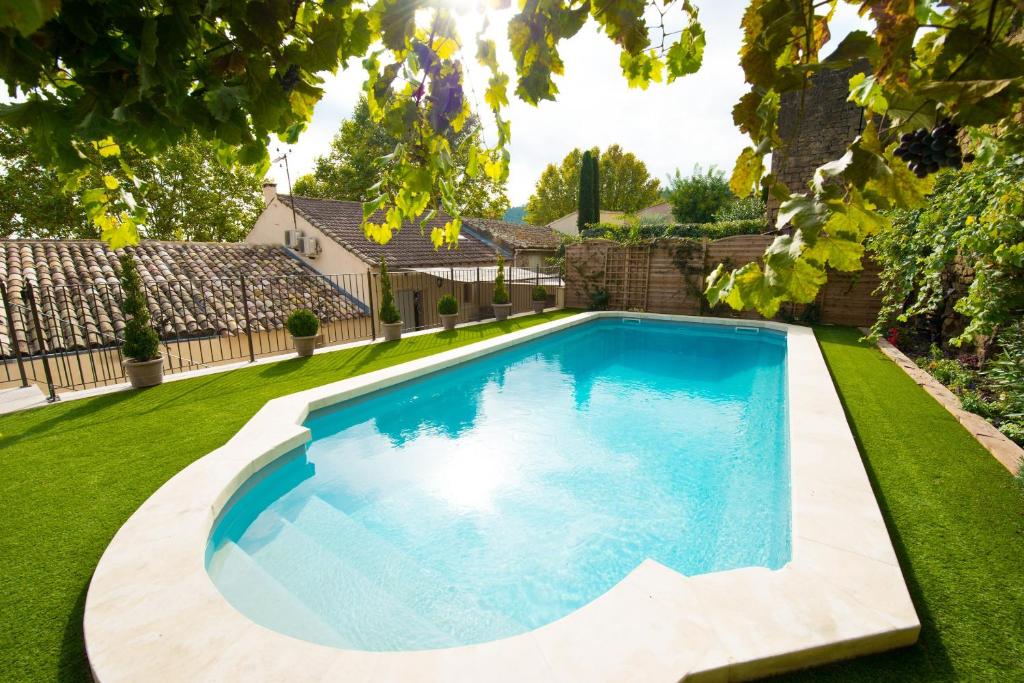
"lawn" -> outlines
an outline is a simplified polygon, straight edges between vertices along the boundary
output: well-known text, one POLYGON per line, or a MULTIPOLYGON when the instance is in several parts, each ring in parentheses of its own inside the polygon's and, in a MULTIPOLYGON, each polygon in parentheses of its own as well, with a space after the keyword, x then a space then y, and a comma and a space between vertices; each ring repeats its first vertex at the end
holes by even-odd
POLYGON ((407 338, 396 343, 378 344, 170 383, 141 392, 122 392, 0 417, 0 501, 0 574, 3 578, 0 613, 0 681, 90 681, 82 634, 83 607, 90 575, 114 533, 139 505, 172 475, 225 442, 269 399, 432 354, 568 315, 573 311, 555 312, 407 338))
POLYGON ((841 397, 883 513, 922 624, 921 638, 914 647, 783 677, 788 680, 813 681, 1024 681, 1024 498, 1012 477, 957 421, 877 349, 857 342, 860 334, 849 328, 817 328, 816 334, 841 397))
MULTIPOLYGON (((0 681, 89 680, 80 627, 88 578, 115 530, 156 488, 188 463, 221 445, 268 399, 459 346, 567 314, 558 312, 413 338, 172 383, 144 392, 119 393, 0 418, 0 475, 4 514, 0 519, 0 573, 4 578, 0 617, 0 681)), ((803 673, 791 678, 815 680, 1008 680, 1024 677, 1024 499, 1008 474, 943 409, 876 350, 857 343, 857 331, 822 327, 817 333, 845 403, 924 625, 921 642, 913 648, 803 673)))

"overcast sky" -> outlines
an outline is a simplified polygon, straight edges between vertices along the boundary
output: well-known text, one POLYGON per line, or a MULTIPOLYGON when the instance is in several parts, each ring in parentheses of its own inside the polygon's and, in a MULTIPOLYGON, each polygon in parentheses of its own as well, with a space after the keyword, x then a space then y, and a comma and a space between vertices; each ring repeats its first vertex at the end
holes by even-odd
MULTIPOLYGON (((698 0, 701 21, 708 37, 702 69, 669 85, 654 83, 646 90, 628 88, 619 68, 619 51, 590 21, 574 38, 563 42, 560 49, 565 65, 565 74, 556 80, 560 92, 556 101, 533 107, 512 97, 507 113, 512 123, 511 164, 508 195, 513 205, 525 204, 546 164, 559 161, 574 147, 608 146, 617 143, 643 160, 651 173, 662 181, 678 167, 687 175, 695 165, 716 166, 729 172, 746 139, 732 125, 731 108, 746 89, 737 59, 742 36, 739 26, 745 0, 698 0)), ((352 62, 349 68, 327 79, 324 97, 315 110, 311 124, 290 151, 291 180, 312 170, 315 158, 325 152, 342 119, 350 115, 359 97, 364 74, 358 62, 352 62)), ((514 79, 514 67, 504 38, 505 25, 512 12, 491 13, 491 34, 497 41, 503 68, 514 79)), ((851 7, 843 3, 831 28, 837 38, 864 24, 851 7)), ((478 100, 482 106, 487 74, 472 58, 473 53, 467 50, 467 72, 478 100)), ((470 45, 481 17, 469 13, 460 17, 460 32, 464 41, 470 45)), ((279 163, 269 173, 279 184, 279 191, 286 191, 284 167, 279 163)), ((272 153, 284 146, 274 143, 272 153)))

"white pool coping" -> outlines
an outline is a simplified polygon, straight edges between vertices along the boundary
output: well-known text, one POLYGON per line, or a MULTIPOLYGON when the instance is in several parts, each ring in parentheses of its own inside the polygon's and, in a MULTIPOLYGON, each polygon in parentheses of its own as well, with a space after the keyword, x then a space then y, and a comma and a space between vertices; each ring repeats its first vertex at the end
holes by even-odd
POLYGON ((849 426, 811 329, 781 323, 636 313, 591 312, 553 321, 446 352, 271 400, 229 442, 187 467, 156 491, 118 531, 98 564, 87 594, 84 622, 86 648, 94 678, 101 683, 121 681, 486 681, 617 681, 742 680, 912 644, 917 640, 920 624, 849 426), (778 571, 755 567, 687 577, 648 558, 601 597, 559 620, 529 632, 488 643, 446 649, 403 652, 372 652, 344 650, 299 640, 258 625, 234 609, 213 584, 203 565, 207 540, 217 516, 238 487, 267 463, 307 441, 310 433, 302 424, 308 412, 600 317, 624 317, 764 328, 786 331, 792 506, 792 560, 778 571))

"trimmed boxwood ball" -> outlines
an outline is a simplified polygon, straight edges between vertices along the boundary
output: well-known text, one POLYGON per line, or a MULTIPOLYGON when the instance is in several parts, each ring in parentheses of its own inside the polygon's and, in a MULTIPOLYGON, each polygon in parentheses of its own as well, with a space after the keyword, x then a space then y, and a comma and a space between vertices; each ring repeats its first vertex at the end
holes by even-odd
POLYGON ((531 296, 533 301, 547 301, 548 292, 544 286, 537 285, 533 288, 531 296))
POLYGON ((459 309, 457 300, 450 294, 449 295, 445 295, 440 298, 437 305, 437 310, 440 315, 448 315, 457 314, 459 309))
POLYGON ((320 322, 313 312, 307 309, 298 309, 289 315, 286 321, 286 327, 289 333, 294 337, 305 337, 314 336, 319 330, 320 322))

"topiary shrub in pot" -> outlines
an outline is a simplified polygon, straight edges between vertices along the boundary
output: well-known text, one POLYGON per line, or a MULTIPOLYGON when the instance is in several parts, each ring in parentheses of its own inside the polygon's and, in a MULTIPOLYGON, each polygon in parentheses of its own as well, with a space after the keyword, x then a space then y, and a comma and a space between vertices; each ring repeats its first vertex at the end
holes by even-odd
POLYGON ((531 299, 534 313, 542 313, 546 305, 548 293, 544 286, 536 285, 531 292, 531 299))
POLYGON ((382 257, 380 266, 381 288, 381 305, 378 313, 382 328, 385 341, 394 341, 401 338, 402 322, 400 314, 395 304, 392 287, 385 260, 382 257))
POLYGON ((437 309, 441 319, 445 331, 451 331, 455 329, 459 308, 458 303, 454 296, 449 294, 441 297, 438 302, 437 309))
POLYGON ((299 357, 307 357, 312 356, 316 345, 317 334, 320 326, 320 322, 313 312, 307 309, 297 309, 286 319, 285 327, 292 336, 296 351, 299 357))
POLYGON ((128 380, 134 388, 143 388, 161 384, 163 379, 163 359, 159 351, 159 337, 151 325, 147 302, 135 262, 131 254, 125 253, 120 256, 122 295, 121 309, 126 322, 122 352, 125 357, 123 363, 128 380))
POLYGON ((497 271, 494 283, 494 290, 492 300, 492 304, 496 320, 499 321, 506 321, 511 310, 510 296, 505 284, 505 277, 504 260, 502 256, 498 254, 497 265, 497 271))

